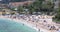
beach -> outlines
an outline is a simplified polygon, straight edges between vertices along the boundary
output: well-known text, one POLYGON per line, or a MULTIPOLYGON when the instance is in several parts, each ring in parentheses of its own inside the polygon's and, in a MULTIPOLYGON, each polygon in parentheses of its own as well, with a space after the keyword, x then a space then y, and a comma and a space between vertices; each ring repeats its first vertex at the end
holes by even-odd
MULTIPOLYGON (((42 23, 44 22, 40 23, 32 22, 25 19, 26 20, 24 20, 20 18, 21 19, 15 18, 11 18, 13 17, 9 18, 8 16, 0 16, 0 18, 4 18, 15 21, 15 22, 19 23, 23 23, 23 25, 27 25, 29 27, 41 32, 43 31, 44 32, 55 32, 57 31, 53 31, 45 28, 42 23), (36 27, 36 25, 37 25, 37 26, 36 27)), ((47 24, 53 24, 51 23, 53 22, 49 23, 47 24)), ((46 24, 45 22, 44 24, 46 24)), ((40 18, 40 20, 41 20, 41 19, 40 18)), ((51 18, 51 20, 52 20, 52 19, 51 18)), ((55 24, 56 24, 56 23, 55 22, 55 24)))

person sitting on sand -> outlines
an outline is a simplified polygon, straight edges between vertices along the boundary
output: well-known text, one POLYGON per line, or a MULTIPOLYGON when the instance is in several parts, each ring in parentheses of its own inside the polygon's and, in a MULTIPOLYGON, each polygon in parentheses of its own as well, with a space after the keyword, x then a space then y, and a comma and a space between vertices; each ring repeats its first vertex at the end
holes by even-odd
POLYGON ((60 29, 57 29, 57 32, 60 32, 60 29))
POLYGON ((50 30, 55 30, 56 29, 55 26, 51 26, 50 30))
POLYGON ((46 20, 43 21, 46 22, 46 20))

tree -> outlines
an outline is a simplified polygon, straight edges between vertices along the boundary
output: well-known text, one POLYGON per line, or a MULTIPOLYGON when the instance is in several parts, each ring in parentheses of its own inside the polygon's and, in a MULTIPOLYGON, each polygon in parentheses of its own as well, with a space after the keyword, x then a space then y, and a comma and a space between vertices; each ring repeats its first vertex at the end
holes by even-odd
POLYGON ((32 3, 32 4, 28 6, 28 10, 29 8, 31 15, 33 12, 37 12, 41 10, 40 9, 42 6, 42 4, 44 0, 36 0, 36 1, 32 3))
POLYGON ((15 8, 11 8, 12 11, 15 11, 15 8))
POLYGON ((18 13, 20 13, 24 11, 24 10, 23 6, 19 6, 18 9, 18 13))
POLYGON ((49 14, 51 14, 49 13, 54 11, 54 3, 52 3, 49 1, 46 2, 48 3, 43 4, 41 9, 44 13, 47 12, 45 13, 49 14))
MULTIPOLYGON (((54 8, 54 4, 49 1, 48 2, 43 4, 44 1, 45 3, 45 0, 36 0, 36 1, 32 3, 32 4, 28 6, 28 8, 30 11, 30 13, 37 12, 43 12, 45 14, 47 11, 49 13, 53 11, 54 8)), ((26 5, 26 7, 27 7, 27 6, 26 5)))
POLYGON ((60 20, 60 8, 57 10, 57 14, 55 15, 55 19, 60 20))
MULTIPOLYGON (((54 18, 53 19, 53 20, 57 21, 55 22, 60 24, 60 3, 57 10, 56 8, 56 13, 54 14, 56 14, 54 18)), ((59 0, 59 4, 60 2, 60 0, 59 0)))

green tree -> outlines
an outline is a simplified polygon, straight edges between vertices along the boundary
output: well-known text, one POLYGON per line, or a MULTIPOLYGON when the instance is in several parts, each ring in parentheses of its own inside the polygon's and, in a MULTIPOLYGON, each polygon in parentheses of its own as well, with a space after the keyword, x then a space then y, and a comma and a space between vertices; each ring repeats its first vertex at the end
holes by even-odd
MULTIPOLYGON (((56 9, 56 13, 55 14, 56 14, 55 17, 53 18, 57 23, 60 23, 60 4, 59 4, 59 8, 58 9, 56 9)), ((59 0, 60 1, 60 0, 59 0)), ((59 3, 60 3, 60 2, 59 3)))
POLYGON ((23 6, 19 6, 18 9, 18 13, 20 13, 24 11, 24 10, 23 6))
POLYGON ((56 13, 55 18, 56 19, 60 21, 60 7, 57 11, 57 15, 56 13))
POLYGON ((44 0, 36 0, 35 2, 28 6, 28 10, 29 8, 31 15, 33 12, 37 12, 41 10, 40 9, 42 6, 42 4, 44 0))
POLYGON ((42 5, 42 11, 45 13, 49 14, 54 11, 54 3, 51 3, 50 1, 46 1, 48 2, 42 5))
POLYGON ((11 10, 15 11, 15 8, 11 8, 11 10))
POLYGON ((45 12, 49 12, 48 13, 52 12, 54 8, 53 9, 54 5, 54 4, 49 1, 48 2, 43 4, 44 1, 45 3, 45 0, 36 0, 36 1, 32 3, 32 4, 28 6, 28 8, 30 11, 30 13, 37 12, 43 12, 45 15, 45 12))

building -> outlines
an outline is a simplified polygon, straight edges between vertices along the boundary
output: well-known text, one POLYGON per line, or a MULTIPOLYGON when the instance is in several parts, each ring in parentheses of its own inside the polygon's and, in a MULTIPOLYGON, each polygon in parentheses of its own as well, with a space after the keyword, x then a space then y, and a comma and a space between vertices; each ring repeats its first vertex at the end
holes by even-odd
POLYGON ((12 8, 15 7, 17 7, 25 5, 28 5, 34 2, 32 1, 25 1, 23 2, 10 2, 8 6, 12 8))

